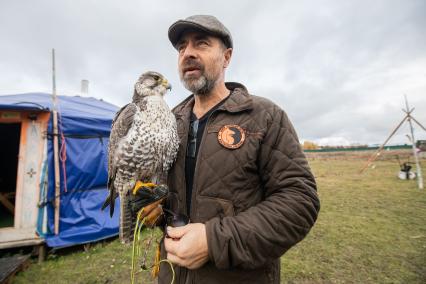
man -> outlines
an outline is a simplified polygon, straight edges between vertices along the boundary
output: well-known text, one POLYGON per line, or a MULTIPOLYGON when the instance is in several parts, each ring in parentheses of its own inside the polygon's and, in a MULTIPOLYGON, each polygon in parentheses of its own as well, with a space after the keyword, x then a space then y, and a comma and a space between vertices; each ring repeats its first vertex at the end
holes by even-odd
MULTIPOLYGON (((225 83, 225 71, 231 60, 233 49, 232 37, 227 28, 213 16, 197 15, 176 22, 169 28, 168 35, 173 46, 177 49, 179 73, 182 83, 193 94, 174 108, 181 143, 177 159, 169 174, 168 183, 170 190, 168 205, 173 212, 189 215, 191 223, 181 227, 168 227, 162 250, 162 258, 166 258, 175 264, 175 283, 280 283, 280 257, 290 248, 305 237, 316 220, 319 208, 315 182, 290 121, 282 110, 267 99, 250 95, 243 85, 236 83, 225 83)), ((167 264, 161 263, 159 283, 171 283, 172 271, 167 264)))

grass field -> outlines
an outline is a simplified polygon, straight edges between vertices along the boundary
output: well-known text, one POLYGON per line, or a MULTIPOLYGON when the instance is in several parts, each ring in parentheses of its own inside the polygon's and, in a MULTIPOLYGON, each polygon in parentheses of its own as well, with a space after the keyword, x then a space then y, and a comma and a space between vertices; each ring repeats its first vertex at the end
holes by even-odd
MULTIPOLYGON (((360 176, 358 172, 365 162, 364 156, 338 155, 309 155, 310 163, 317 180, 321 204, 321 210, 317 223, 306 238, 282 257, 282 266, 281 275, 282 283, 426 283, 426 190, 418 190, 415 181, 403 181, 395 178, 399 168, 397 163, 390 154, 374 164, 374 169, 370 169, 360 176)), ((27 270, 18 274, 15 283, 129 283, 129 277, 131 261, 131 248, 122 245, 116 240, 96 244, 86 251, 76 248, 51 254, 45 262, 40 265, 35 262, 27 270)), ((138 283, 152 283, 146 275, 145 280, 138 283)), ((425 166, 422 173, 426 173, 425 166)))

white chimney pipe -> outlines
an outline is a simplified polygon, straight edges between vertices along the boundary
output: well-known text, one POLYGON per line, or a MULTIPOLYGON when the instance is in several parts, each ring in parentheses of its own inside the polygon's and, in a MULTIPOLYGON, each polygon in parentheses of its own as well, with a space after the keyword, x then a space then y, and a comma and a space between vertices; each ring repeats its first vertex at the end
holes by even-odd
POLYGON ((83 95, 87 95, 88 94, 89 86, 89 81, 87 80, 82 80, 81 83, 81 92, 83 95))

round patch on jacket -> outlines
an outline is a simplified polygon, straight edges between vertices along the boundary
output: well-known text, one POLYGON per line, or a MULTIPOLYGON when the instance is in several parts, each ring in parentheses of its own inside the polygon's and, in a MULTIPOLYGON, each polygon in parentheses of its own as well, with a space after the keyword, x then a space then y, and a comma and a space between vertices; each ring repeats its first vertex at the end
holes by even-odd
POLYGON ((236 149, 240 147, 241 147, 244 142, 246 137, 244 129, 243 129, 238 125, 225 125, 219 130, 218 135, 218 140, 220 144, 229 149, 236 149))

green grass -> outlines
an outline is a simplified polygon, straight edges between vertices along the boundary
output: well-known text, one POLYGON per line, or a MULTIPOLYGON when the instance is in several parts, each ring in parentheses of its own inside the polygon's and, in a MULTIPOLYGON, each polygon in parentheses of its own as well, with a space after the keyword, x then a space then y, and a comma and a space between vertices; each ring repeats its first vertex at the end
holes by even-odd
POLYGON ((426 279, 426 192, 418 190, 415 181, 403 181, 396 178, 398 166, 394 161, 381 161, 376 163, 375 169, 370 169, 361 175, 357 173, 366 162, 361 160, 313 160, 311 165, 317 179, 322 208, 316 224, 306 239, 291 250, 282 258, 282 282, 287 283, 425 283, 426 279))
MULTIPOLYGON (((28 270, 18 274, 13 283, 53 283, 57 284, 62 283, 130 283, 130 280, 132 247, 128 245, 123 245, 117 239, 106 241, 91 245, 89 249, 84 250, 82 246, 67 249, 49 255, 46 261, 39 265, 35 259, 28 270)), ((149 276, 149 271, 145 271, 138 275, 138 279, 144 278, 143 283, 154 283, 149 276)), ((152 256, 155 248, 154 245, 150 251, 150 256, 152 256)), ((149 257, 149 263, 152 263, 152 257, 149 257)), ((157 236, 160 236, 159 232, 155 232, 157 236)), ((142 235, 147 236, 146 232, 142 235)))
MULTIPOLYGON (((403 181, 396 178, 398 166, 394 160, 383 160, 375 163, 376 167, 368 170, 362 175, 358 174, 359 169, 365 164, 365 159, 328 158, 311 159, 310 163, 317 180, 321 204, 321 210, 317 223, 307 237, 283 256, 281 274, 282 283, 426 283, 426 190, 418 190, 415 181, 403 181)), ((130 283, 131 247, 127 247, 115 241, 95 244, 86 252, 76 249, 51 255, 40 265, 34 262, 29 269, 18 274, 14 283, 130 283)), ((144 273, 144 283, 150 283, 148 273, 144 273)))

